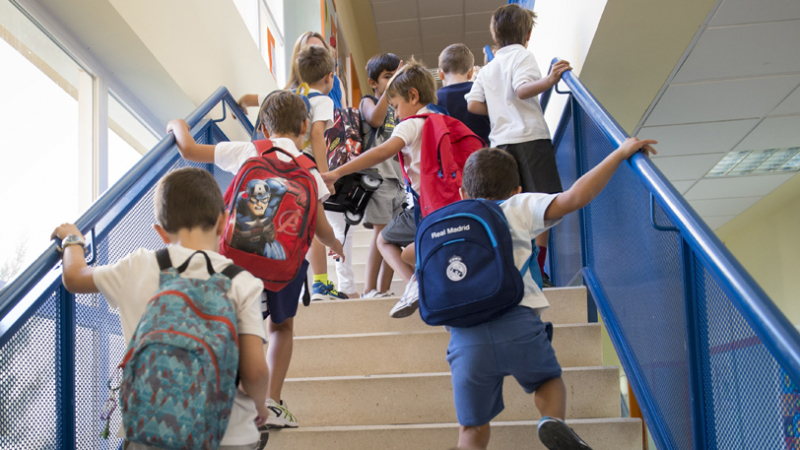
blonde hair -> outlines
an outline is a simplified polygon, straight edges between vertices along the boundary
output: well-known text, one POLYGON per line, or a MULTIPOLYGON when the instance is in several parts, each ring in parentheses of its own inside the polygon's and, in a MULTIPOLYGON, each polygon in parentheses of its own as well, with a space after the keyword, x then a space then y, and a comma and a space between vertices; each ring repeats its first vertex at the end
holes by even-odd
POLYGON ((297 61, 299 54, 304 48, 308 46, 308 41, 312 38, 316 38, 320 40, 327 51, 332 54, 331 47, 320 33, 312 31, 308 31, 300 36, 295 43, 292 54, 289 76, 285 89, 295 89, 303 82, 300 76, 298 68, 297 61))
POLYGON ((454 73, 452 74, 466 75, 474 67, 474 56, 467 46, 461 43, 457 43, 447 47, 439 54, 439 68, 443 73, 447 74, 454 73))
POLYGON ((416 89, 419 95, 419 102, 424 105, 430 103, 437 103, 436 83, 431 73, 421 64, 413 59, 401 68, 397 70, 387 86, 386 93, 389 98, 402 97, 405 101, 409 101, 409 92, 411 88, 416 89))

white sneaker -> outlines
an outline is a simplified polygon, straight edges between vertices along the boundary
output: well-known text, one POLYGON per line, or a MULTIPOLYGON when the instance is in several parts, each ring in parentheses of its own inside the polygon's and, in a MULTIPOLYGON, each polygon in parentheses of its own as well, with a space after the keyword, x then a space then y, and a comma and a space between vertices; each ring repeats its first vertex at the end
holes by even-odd
POLYGON ((404 318, 410 316, 417 310, 419 301, 419 288, 415 274, 413 274, 401 298, 392 309, 390 312, 390 316, 394 318, 404 318))
POLYGON ((292 415, 288 410, 286 405, 282 400, 279 404, 269 397, 266 402, 267 407, 270 412, 266 422, 266 426, 273 428, 297 428, 299 424, 295 416, 292 415))
POLYGON ((361 298, 388 298, 394 296, 394 294, 387 291, 388 292, 378 292, 377 289, 373 289, 368 293, 362 296, 361 298))

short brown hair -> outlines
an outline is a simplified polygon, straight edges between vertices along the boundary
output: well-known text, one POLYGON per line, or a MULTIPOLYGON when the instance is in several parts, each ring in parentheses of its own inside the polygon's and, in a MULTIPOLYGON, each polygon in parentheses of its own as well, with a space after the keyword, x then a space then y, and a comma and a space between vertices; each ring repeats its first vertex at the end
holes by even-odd
POLYGON ((437 103, 436 82, 430 72, 422 65, 413 59, 396 71, 386 90, 388 98, 402 97, 404 100, 409 101, 409 92, 412 88, 416 89, 419 95, 419 102, 423 104, 437 103))
POLYGON ((335 61, 332 55, 324 48, 312 45, 300 51, 297 57, 297 61, 298 73, 302 81, 309 84, 315 83, 319 81, 329 74, 333 73, 335 66, 335 61))
POLYGON ((289 91, 276 91, 269 95, 263 103, 259 112, 260 121, 265 125, 267 131, 271 134, 280 134, 290 136, 299 136, 302 131, 302 126, 307 117, 308 111, 305 103, 299 95, 289 91))
POLYGON ((462 187, 470 198, 481 198, 489 200, 503 200, 508 198, 510 193, 520 185, 520 176, 517 162, 511 154, 503 150, 495 148, 484 148, 473 153, 467 160, 463 170, 462 187))
POLYGON ((490 29, 494 39, 500 47, 516 44, 525 45, 535 23, 536 14, 532 11, 522 7, 515 3, 498 7, 493 14, 490 25, 490 29))
POLYGON ((172 172, 160 179, 156 187, 154 195, 154 209, 157 223, 169 233, 176 233, 182 229, 192 229, 200 226, 203 231, 207 231, 215 227, 220 215, 224 213, 225 206, 219 185, 214 178, 208 171, 197 168, 183 168, 172 172))
POLYGON ((440 53, 438 62, 440 70, 446 74, 452 73, 462 75, 467 74, 474 66, 474 56, 467 46, 461 43, 457 43, 447 47, 440 53))

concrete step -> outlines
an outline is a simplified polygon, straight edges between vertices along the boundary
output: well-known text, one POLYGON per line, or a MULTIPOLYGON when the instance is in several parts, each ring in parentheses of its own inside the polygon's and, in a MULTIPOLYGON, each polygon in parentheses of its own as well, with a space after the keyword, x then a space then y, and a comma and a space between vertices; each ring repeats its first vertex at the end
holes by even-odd
MULTIPOLYGON (((353 264, 353 268, 355 281, 357 283, 363 284, 365 280, 366 270, 366 262, 357 262, 353 264)), ((330 279, 338 283, 338 278, 336 272, 335 262, 329 258, 328 266, 327 267, 329 279, 330 279)), ((393 281, 402 281, 402 278, 398 274, 394 274, 393 281)), ((313 273, 309 267, 309 276, 313 277, 313 273)), ((361 260, 355 259, 355 261, 365 261, 366 258, 361 260)))
MULTIPOLYGON (((299 429, 274 431, 270 435, 269 446, 286 450, 324 449, 329 450, 409 450, 441 450, 452 448, 457 444, 458 434, 458 423, 442 423, 415 425, 351 426, 329 427, 307 427, 301 419, 301 425, 299 429)), ((639 419, 621 418, 612 419, 579 419, 567 420, 568 425, 595 450, 642 450, 642 424, 639 419)), ((492 422, 490 448, 497 450, 546 450, 539 440, 537 433, 537 421, 498 422, 492 422)))
MULTIPOLYGON (((300 307, 294 329, 296 336, 311 336, 414 331, 425 331, 433 329, 421 320, 418 314, 402 319, 394 319, 389 316, 389 312, 399 298, 338 300, 313 302, 308 308, 300 307)), ((587 323, 587 307, 586 292, 584 287, 544 289, 551 306, 544 313, 541 319, 558 324, 587 323)), ((395 293, 402 293, 402 289, 396 289, 395 293)))
MULTIPOLYGON (((450 372, 418 374, 304 378, 286 378, 281 397, 288 402, 290 410, 304 426, 334 426, 435 423, 457 421, 453 402, 450 372)), ((619 371, 617 367, 599 367, 564 368, 562 376, 567 388, 567 418, 603 418, 620 417, 619 371)), ((504 384, 505 410, 496 418, 501 421, 527 420, 541 418, 532 395, 526 395, 514 378, 507 377, 504 384)))
MULTIPOLYGON (((295 337, 293 356, 288 376, 295 377, 402 374, 445 372, 449 371, 446 355, 450 334, 440 327, 430 328, 425 331, 299 337, 295 337)), ((564 367, 597 366, 602 365, 601 336, 600 324, 583 324, 555 325, 554 330, 553 345, 560 363, 564 367)))

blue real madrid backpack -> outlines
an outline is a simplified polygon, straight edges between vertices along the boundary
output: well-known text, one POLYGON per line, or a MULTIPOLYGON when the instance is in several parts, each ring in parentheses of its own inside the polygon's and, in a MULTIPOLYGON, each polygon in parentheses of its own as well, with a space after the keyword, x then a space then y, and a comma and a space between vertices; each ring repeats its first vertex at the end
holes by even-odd
POLYGON ((429 214, 419 225, 415 240, 417 265, 416 275, 419 286, 419 305, 421 317, 428 325, 439 326, 469 327, 485 322, 501 315, 521 302, 524 292, 523 276, 528 268, 527 263, 521 274, 514 264, 512 241, 509 227, 502 210, 496 203, 481 199, 456 201, 429 214))
POLYGON ((126 440, 165 449, 217 449, 227 428, 236 390, 239 354, 237 324, 234 308, 227 296, 233 278, 244 270, 231 264, 219 274, 215 272, 207 255, 199 250, 178 268, 173 268, 167 248, 155 252, 161 271, 158 291, 149 302, 132 338, 122 363, 123 375, 121 387, 122 416, 126 440), (187 269, 190 260, 199 254, 206 258, 210 278, 206 280, 182 278, 178 275, 187 269))

